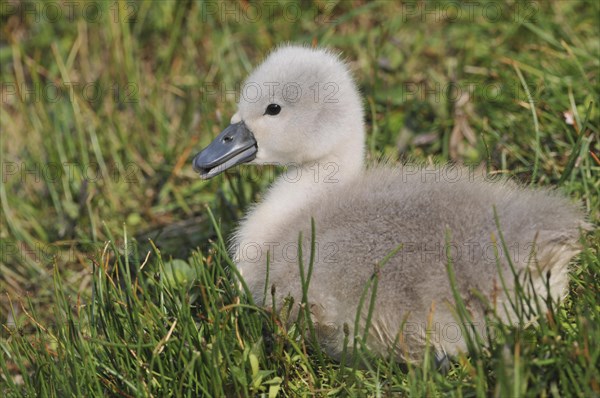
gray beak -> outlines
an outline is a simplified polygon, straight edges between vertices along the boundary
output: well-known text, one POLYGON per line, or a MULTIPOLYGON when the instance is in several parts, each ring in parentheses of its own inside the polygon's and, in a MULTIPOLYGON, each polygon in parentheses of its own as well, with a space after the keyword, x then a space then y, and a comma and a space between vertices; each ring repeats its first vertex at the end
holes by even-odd
POLYGON ((204 149, 193 158, 193 169, 200 174, 201 179, 209 179, 238 164, 248 162, 254 159, 258 148, 257 143, 252 133, 243 121, 238 123, 230 125, 223 131, 204 149))

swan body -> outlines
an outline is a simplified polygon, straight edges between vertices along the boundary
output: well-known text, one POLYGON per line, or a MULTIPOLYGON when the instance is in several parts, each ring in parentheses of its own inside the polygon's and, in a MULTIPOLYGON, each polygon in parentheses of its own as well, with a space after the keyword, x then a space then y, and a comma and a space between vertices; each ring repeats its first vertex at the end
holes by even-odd
POLYGON ((281 306, 288 295, 300 304, 302 293, 298 246, 300 233, 306 275, 314 237, 312 273, 307 298, 320 345, 330 356, 339 360, 344 349, 344 327, 350 331, 350 348, 353 336, 362 335, 367 323, 367 306, 372 293, 375 304, 366 341, 369 350, 382 356, 392 355, 400 361, 422 360, 427 334, 436 353, 456 354, 467 347, 453 310, 454 300, 446 266, 450 260, 458 289, 477 331, 485 333, 484 313, 492 306, 504 322, 517 321, 509 300, 514 294, 514 278, 510 263, 529 292, 557 300, 565 297, 568 281, 567 264, 580 249, 578 242, 580 228, 588 228, 580 209, 555 192, 547 189, 526 189, 506 180, 492 181, 478 171, 456 166, 409 165, 364 167, 364 130, 361 98, 346 65, 332 51, 288 45, 275 50, 245 81, 236 114, 228 128, 194 159, 194 168, 207 179, 238 163, 277 164, 288 166, 266 193, 262 201, 250 209, 234 235, 231 250, 239 270, 257 304, 272 307, 271 286, 275 291, 275 307, 281 306), (358 316, 358 330, 353 330, 361 297, 367 291, 367 302, 358 316), (377 292, 369 283, 377 275, 377 292), (531 283, 526 283, 526 275, 531 275, 531 283), (312 221, 316 231, 312 237, 312 221))

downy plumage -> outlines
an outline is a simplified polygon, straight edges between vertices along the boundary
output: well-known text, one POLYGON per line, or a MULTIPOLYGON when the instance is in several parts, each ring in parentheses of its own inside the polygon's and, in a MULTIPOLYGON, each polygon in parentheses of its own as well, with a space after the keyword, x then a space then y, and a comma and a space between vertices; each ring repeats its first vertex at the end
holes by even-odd
POLYGON ((350 348, 353 335, 362 335, 368 310, 363 306, 359 330, 354 329, 359 300, 373 274, 379 278, 366 346, 380 356, 394 355, 398 360, 411 361, 422 359, 427 327, 436 353, 454 354, 465 349, 465 339, 452 309, 454 300, 446 266, 450 258, 460 293, 478 331, 484 332, 484 313, 489 305, 505 323, 517 321, 506 295, 513 295, 514 281, 508 256, 527 290, 532 288, 525 276, 530 273, 534 291, 541 297, 542 308, 549 291, 554 301, 565 297, 568 282, 567 263, 580 249, 578 242, 580 228, 588 228, 581 210, 556 192, 546 189, 527 189, 505 180, 490 181, 478 171, 456 166, 384 165, 365 168, 365 133, 362 100, 347 66, 330 50, 285 45, 275 50, 245 81, 237 112, 231 119, 231 125, 194 159, 194 168, 207 179, 238 163, 288 165, 285 171, 244 218, 232 239, 232 255, 256 303, 271 307, 271 287, 275 286, 276 306, 281 306, 286 295, 294 297, 296 309, 302 298, 297 242, 301 231, 303 238, 304 269, 306 273, 311 252, 311 218, 316 229, 313 271, 308 290, 308 300, 320 345, 331 357, 339 359, 343 349, 345 323, 350 331, 350 348), (508 251, 500 244, 500 232, 504 237, 508 251), (500 269, 508 289, 503 291, 500 269), (499 233, 494 216, 494 207, 499 221, 499 233), (267 281, 267 251, 270 257, 267 281), (397 249, 387 262, 382 261, 397 249))

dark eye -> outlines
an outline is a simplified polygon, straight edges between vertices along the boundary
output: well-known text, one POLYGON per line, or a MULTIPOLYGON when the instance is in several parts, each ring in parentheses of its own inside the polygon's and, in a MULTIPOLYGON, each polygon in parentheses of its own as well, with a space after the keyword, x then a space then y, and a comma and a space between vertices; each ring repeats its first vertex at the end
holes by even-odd
POLYGON ((265 112, 266 115, 274 115, 272 116, 279 114, 281 110, 281 106, 277 104, 269 104, 266 109, 265 112))

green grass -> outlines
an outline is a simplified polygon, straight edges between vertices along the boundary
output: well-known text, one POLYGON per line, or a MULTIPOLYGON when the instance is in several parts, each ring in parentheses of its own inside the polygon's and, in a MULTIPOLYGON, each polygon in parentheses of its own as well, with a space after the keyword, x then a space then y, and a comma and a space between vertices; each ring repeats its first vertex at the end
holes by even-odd
MULTIPOLYGON (((554 185, 583 206, 594 224, 600 220, 599 59, 598 1, 483 2, 470 13, 452 14, 455 2, 435 2, 427 15, 415 3, 320 1, 313 4, 263 3, 248 9, 246 1, 225 10, 220 4, 181 1, 101 3, 97 15, 75 1, 72 19, 65 12, 56 18, 47 3, 27 3, 27 13, 2 0, 0 56, 2 99, 0 111, 2 180, 0 187, 0 393, 4 396, 255 396, 263 393, 269 396, 384 396, 398 394, 416 396, 600 396, 600 235, 596 229, 583 238, 584 251, 573 261, 569 298, 559 307, 553 307, 536 328, 499 327, 495 342, 487 348, 477 341, 442 374, 429 359, 421 365, 404 365, 380 359, 359 367, 350 361, 341 365, 323 357, 301 333, 307 319, 289 328, 284 326, 285 313, 271 314, 249 303, 238 290, 224 242, 248 204, 256 200, 278 170, 271 168, 236 170, 210 181, 201 181, 191 170, 191 157, 225 127, 236 106, 233 94, 211 92, 216 86, 233 92, 251 69, 274 46, 282 42, 315 43, 341 49, 351 65, 366 101, 369 158, 458 160, 467 163, 485 162, 488 168, 538 186, 554 185), (469 92, 470 98, 463 106, 457 98, 469 92), (565 112, 572 115, 573 123, 566 123, 565 112)), ((310 253, 305 252, 305 267, 310 265, 310 253)))

